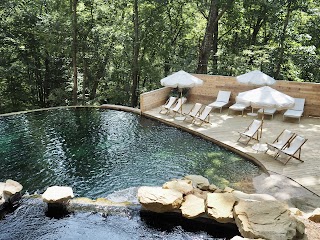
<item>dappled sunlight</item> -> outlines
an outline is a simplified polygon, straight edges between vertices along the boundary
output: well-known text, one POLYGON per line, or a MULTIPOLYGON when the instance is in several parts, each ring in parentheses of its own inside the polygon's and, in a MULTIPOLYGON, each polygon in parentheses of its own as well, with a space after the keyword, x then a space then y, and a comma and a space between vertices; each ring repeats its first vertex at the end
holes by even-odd
MULTIPOLYGON (((169 123, 172 123, 179 127, 184 127, 194 132, 194 134, 200 134, 221 142, 240 151, 253 157, 263 164, 267 169, 291 178, 320 195, 320 170, 317 161, 320 155, 320 149, 315 147, 320 140, 320 119, 314 118, 303 117, 300 123, 295 119, 290 119, 283 121, 283 113, 279 112, 275 114, 274 119, 265 119, 263 127, 262 138, 259 143, 273 142, 278 135, 285 129, 290 130, 308 139, 308 141, 302 146, 301 158, 304 162, 304 164, 294 159, 290 160, 286 165, 273 158, 274 152, 267 154, 253 150, 252 147, 257 141, 252 141, 247 145, 237 142, 239 136, 239 132, 243 131, 255 118, 247 115, 228 115, 225 108, 222 113, 211 112, 210 117, 210 124, 205 123, 200 127, 190 123, 183 123, 176 121, 171 117, 166 116, 159 118, 169 123)), ((153 116, 158 115, 152 110, 153 116)))

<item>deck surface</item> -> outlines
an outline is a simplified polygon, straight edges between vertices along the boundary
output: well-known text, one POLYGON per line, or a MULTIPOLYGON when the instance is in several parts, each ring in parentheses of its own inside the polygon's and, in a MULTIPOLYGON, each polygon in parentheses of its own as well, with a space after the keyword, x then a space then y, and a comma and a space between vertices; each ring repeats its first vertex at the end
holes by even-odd
MULTIPOLYGON (((210 123, 205 123, 200 127, 184 121, 178 121, 171 115, 159 114, 160 107, 150 110, 143 113, 150 116, 171 124, 175 126, 189 129, 199 133, 209 138, 216 140, 245 153, 253 157, 263 164, 268 171, 283 175, 292 179, 316 194, 320 196, 320 118, 303 117, 300 122, 295 119, 290 119, 283 121, 283 115, 280 111, 275 114, 272 120, 270 116, 266 116, 264 120, 262 137, 260 143, 272 142, 284 129, 290 130, 308 139, 308 141, 302 146, 301 158, 304 162, 292 159, 285 165, 279 161, 274 159, 272 155, 267 154, 253 150, 252 146, 258 142, 250 141, 248 145, 238 142, 239 132, 244 131, 255 117, 244 114, 243 118, 239 112, 230 111, 228 116, 228 109, 223 109, 222 114, 217 110, 212 111, 210 115, 210 123)), ((189 112, 193 104, 184 104, 183 113, 189 112)))

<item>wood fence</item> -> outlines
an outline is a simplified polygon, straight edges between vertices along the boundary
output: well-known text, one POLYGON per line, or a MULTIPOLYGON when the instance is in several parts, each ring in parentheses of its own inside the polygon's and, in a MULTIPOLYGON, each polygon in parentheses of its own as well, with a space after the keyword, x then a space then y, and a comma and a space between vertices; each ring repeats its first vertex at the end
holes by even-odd
MULTIPOLYGON (((205 104, 209 104, 215 100, 219 91, 220 90, 231 91, 230 103, 234 103, 238 93, 256 88, 258 86, 247 85, 238 83, 235 77, 199 74, 192 74, 195 76, 203 80, 204 84, 200 86, 190 89, 187 97, 189 102, 193 103, 198 102, 205 104)), ((277 80, 275 84, 271 86, 273 88, 295 98, 306 98, 304 113, 304 116, 320 116, 320 84, 316 83, 294 82, 281 80, 277 80)), ((171 89, 166 87, 149 92, 140 95, 140 108, 142 112, 146 111, 159 106, 163 104, 167 99, 171 89)))

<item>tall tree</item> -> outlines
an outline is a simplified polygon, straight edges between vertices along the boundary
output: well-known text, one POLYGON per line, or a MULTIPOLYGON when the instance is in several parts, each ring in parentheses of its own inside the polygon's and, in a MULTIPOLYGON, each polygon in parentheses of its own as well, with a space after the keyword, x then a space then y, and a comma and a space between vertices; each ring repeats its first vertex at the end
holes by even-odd
POLYGON ((139 17, 138 0, 134 0, 133 9, 133 20, 134 30, 133 45, 133 49, 132 70, 131 78, 132 76, 131 96, 131 105, 132 107, 136 107, 138 103, 138 95, 137 91, 139 82, 139 53, 140 49, 139 28, 139 17))
POLYGON ((77 99, 78 83, 78 79, 77 60, 77 56, 78 46, 77 39, 78 35, 77 16, 77 10, 78 0, 72 0, 72 20, 73 18, 72 25, 73 30, 72 41, 72 52, 73 72, 73 104, 76 105, 77 103, 77 99))

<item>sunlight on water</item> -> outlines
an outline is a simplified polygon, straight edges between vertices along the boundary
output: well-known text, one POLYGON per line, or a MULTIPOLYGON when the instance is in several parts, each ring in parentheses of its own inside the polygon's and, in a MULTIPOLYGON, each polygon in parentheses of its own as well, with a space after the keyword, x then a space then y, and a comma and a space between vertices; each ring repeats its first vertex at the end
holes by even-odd
POLYGON ((182 177, 188 174, 199 174, 208 177, 211 182, 221 187, 237 185, 240 181, 247 181, 261 172, 257 166, 237 155, 214 144, 177 129, 132 113, 110 110, 101 110, 90 108, 84 108, 76 109, 70 108, 29 113, 0 118, 0 169, 1 175, 0 180, 13 179, 21 183, 27 191, 31 193, 35 191, 42 192, 49 186, 56 185, 64 185, 71 186, 77 196, 85 196, 94 198, 106 196, 116 191, 143 185, 161 185, 170 179, 182 177))

